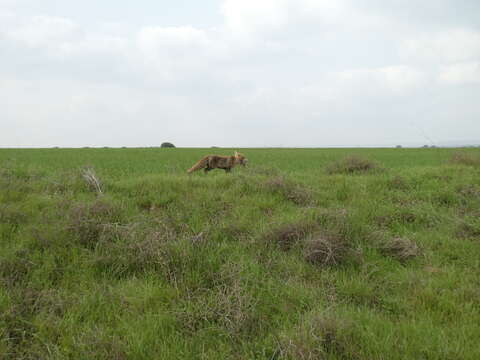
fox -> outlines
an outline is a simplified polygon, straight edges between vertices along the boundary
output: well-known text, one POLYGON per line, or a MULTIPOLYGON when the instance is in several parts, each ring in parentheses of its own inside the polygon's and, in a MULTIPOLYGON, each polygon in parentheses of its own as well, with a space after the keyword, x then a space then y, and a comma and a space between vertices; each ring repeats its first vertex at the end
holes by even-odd
POLYGON ((201 169, 204 169, 204 172, 207 173, 212 170, 216 168, 225 170, 226 173, 230 173, 232 168, 237 165, 247 166, 248 159, 243 155, 235 150, 234 156, 208 155, 202 158, 189 169, 187 170, 188 174, 201 169))

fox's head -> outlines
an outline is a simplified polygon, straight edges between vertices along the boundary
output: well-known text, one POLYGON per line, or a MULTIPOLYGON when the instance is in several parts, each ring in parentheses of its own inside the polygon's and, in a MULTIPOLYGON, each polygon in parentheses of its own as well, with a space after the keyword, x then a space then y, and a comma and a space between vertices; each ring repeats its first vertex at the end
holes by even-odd
POLYGON ((239 164, 243 166, 246 166, 247 162, 248 164, 248 159, 243 155, 240 153, 236 151, 235 151, 234 155, 235 157, 235 161, 239 164))

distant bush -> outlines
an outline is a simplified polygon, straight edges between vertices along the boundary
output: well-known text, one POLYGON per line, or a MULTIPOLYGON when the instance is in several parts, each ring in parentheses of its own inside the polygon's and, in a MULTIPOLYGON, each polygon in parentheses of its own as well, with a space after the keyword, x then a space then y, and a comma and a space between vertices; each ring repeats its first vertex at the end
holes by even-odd
POLYGON ((338 161, 333 163, 327 167, 327 173, 332 174, 349 174, 367 172, 375 170, 381 170, 381 167, 376 163, 370 160, 361 157, 355 156, 350 156, 338 161))
POLYGON ((169 142, 165 142, 161 144, 161 148, 175 148, 175 145, 169 142))

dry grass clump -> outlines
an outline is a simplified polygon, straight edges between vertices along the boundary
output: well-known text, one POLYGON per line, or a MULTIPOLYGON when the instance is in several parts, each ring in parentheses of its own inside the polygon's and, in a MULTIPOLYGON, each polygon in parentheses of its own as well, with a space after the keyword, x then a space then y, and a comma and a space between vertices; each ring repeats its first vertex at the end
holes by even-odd
POLYGON ((16 227, 21 224, 27 222, 28 218, 27 214, 15 207, 11 205, 4 204, 0 204, 0 223, 5 224, 9 224, 16 227))
POLYGON ((343 230, 348 227, 349 223, 349 219, 350 213, 348 209, 344 208, 317 208, 315 215, 316 221, 324 227, 335 228, 338 230, 343 230))
POLYGON ((378 171, 382 169, 377 163, 367 159, 354 155, 353 155, 340 160, 335 162, 331 164, 327 167, 327 174, 347 174, 364 173, 374 171, 378 171))
POLYGON ((100 359, 123 360, 127 360, 129 358, 125 350, 125 342, 115 335, 110 335, 104 330, 100 328, 95 328, 87 333, 79 337, 75 343, 78 353, 80 353, 87 359, 100 359))
POLYGON ((297 360, 297 359, 308 360, 326 359, 332 357, 340 359, 351 359, 356 358, 353 342, 350 338, 352 325, 348 322, 329 315, 319 315, 304 323, 296 329, 296 333, 289 338, 285 337, 280 341, 279 347, 276 352, 277 358, 297 360))
POLYGON ((461 151, 456 151, 458 152, 454 152, 449 161, 449 162, 453 164, 457 164, 469 166, 476 166, 474 167, 480 166, 480 156, 474 154, 461 151))
POLYGON ((101 182, 99 178, 96 174, 93 168, 89 167, 85 167, 87 168, 82 169, 82 176, 85 181, 91 190, 96 192, 97 194, 101 195, 103 192, 101 186, 101 182))
POLYGON ((344 263, 349 254, 350 250, 343 238, 339 236, 328 234, 319 234, 311 239, 307 245, 304 254, 306 261, 313 264, 321 266, 335 266, 344 263))
POLYGON ((456 235, 458 238, 465 239, 469 239, 480 238, 480 226, 476 224, 473 222, 468 222, 462 221, 458 226, 456 231, 456 235))
POLYGON ((268 190, 274 193, 278 193, 282 195, 285 199, 294 203, 297 205, 306 205, 312 203, 314 197, 312 190, 305 186, 291 181, 282 176, 276 176, 265 181, 262 185, 263 188, 268 190))
POLYGON ((247 225, 234 223, 229 223, 224 226, 221 229, 222 234, 226 237, 234 239, 243 239, 250 235, 252 233, 252 229, 247 225))
POLYGON ((170 229, 165 226, 161 226, 153 224, 134 223, 126 225, 110 224, 105 228, 108 236, 100 238, 97 249, 97 254, 95 263, 100 270, 105 271, 116 277, 121 277, 125 275, 137 273, 143 273, 150 270, 157 271, 168 270, 168 250, 167 246, 168 242, 176 237, 176 234, 170 229), (111 241, 112 234, 118 241, 111 241))
POLYGON ((80 244, 86 247, 93 248, 98 242, 102 234, 109 229, 107 224, 118 223, 121 217, 121 210, 111 204, 101 200, 97 200, 90 204, 80 204, 71 208, 69 215, 69 223, 68 228, 69 232, 75 234, 80 244))
POLYGON ((391 209, 386 210, 384 214, 375 216, 374 220, 377 225, 383 228, 392 228, 396 224, 400 224, 412 226, 421 226, 430 227, 434 226, 438 223, 439 219, 435 212, 428 210, 416 207, 399 207, 391 209))
POLYGON ((276 244, 283 250, 288 250, 292 248, 297 242, 307 237, 308 233, 314 228, 313 224, 305 222, 300 222, 298 223, 294 223, 286 224, 272 230, 265 235, 264 239, 268 241, 276 244))
POLYGON ((194 334, 200 330, 206 328, 219 327, 223 329, 231 336, 236 338, 241 337, 247 338, 253 336, 262 325, 257 308, 258 301, 248 289, 243 284, 241 278, 241 274, 228 274, 220 273, 219 276, 227 276, 228 280, 210 289, 206 289, 198 293, 185 304, 186 308, 176 314, 183 326, 185 331, 190 334, 194 334))
POLYGON ((6 287, 11 287, 16 286, 22 283, 27 278, 29 273, 31 272, 35 265, 29 258, 26 251, 21 250, 16 252, 15 254, 7 259, 5 258, 0 258, 0 284, 6 287))
POLYGON ((11 349, 11 359, 22 359, 31 358, 25 352, 24 348, 31 343, 35 328, 32 321, 32 317, 35 312, 35 304, 38 292, 30 289, 19 288, 11 292, 13 302, 8 306, 3 308, 0 314, 0 322, 2 325, 1 332, 3 345, 10 345, 11 349))
POLYGON ((410 188, 409 185, 406 180, 401 176, 397 175, 388 181, 387 185, 389 189, 394 190, 400 190, 405 191, 409 189, 410 188))
MULTIPOLYGON (((39 341, 38 334, 38 326, 40 323, 35 318, 38 314, 42 314, 42 318, 48 317, 52 321, 63 316, 66 310, 71 306, 70 299, 61 294, 57 289, 41 289, 36 286, 29 285, 24 287, 20 286, 10 288, 8 292, 9 300, 2 305, 2 310, 0 313, 0 333, 2 337, 2 359, 44 359, 49 357, 45 354, 45 349, 43 341, 39 341)), ((46 326, 46 322, 40 325, 46 326)))
POLYGON ((468 198, 479 198, 480 196, 480 186, 473 184, 467 184, 469 185, 464 185, 457 188, 457 193, 458 193, 462 196, 468 198))
POLYGON ((385 255, 393 258, 403 263, 420 255, 421 252, 420 249, 415 242, 409 239, 400 237, 397 237, 392 239, 385 244, 381 248, 381 252, 385 255))

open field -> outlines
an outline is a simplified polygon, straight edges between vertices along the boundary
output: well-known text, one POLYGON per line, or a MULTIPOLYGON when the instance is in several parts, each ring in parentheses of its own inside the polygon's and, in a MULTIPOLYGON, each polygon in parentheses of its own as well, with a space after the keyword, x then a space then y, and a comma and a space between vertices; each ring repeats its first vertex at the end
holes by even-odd
POLYGON ((250 160, 247 168, 235 168, 230 175, 220 170, 186 175, 186 170, 202 156, 211 153, 230 155, 234 149, 50 149, 0 150, 0 359, 432 359, 480 359, 480 149, 238 149, 250 160), (93 168, 101 183, 101 196, 83 180, 81 170, 86 166, 93 168), (354 155, 346 164, 340 160, 354 155))

